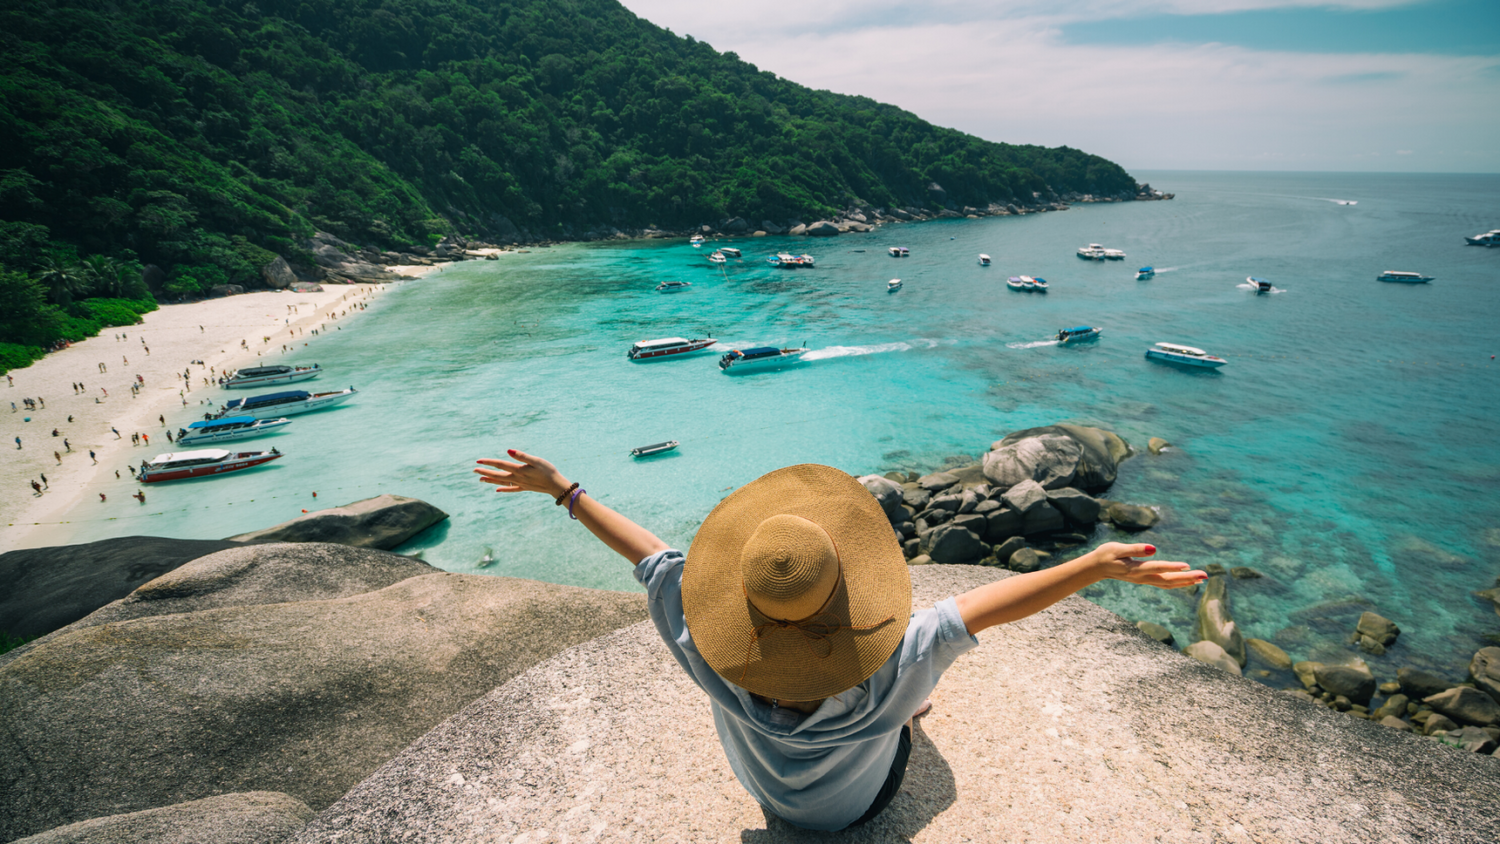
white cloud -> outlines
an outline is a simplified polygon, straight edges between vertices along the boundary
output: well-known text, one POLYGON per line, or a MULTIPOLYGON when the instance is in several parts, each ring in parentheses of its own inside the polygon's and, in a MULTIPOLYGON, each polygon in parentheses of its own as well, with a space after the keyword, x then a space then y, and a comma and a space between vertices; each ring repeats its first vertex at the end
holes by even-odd
POLYGON ((844 0, 797 8, 795 15, 779 16, 760 8, 690 4, 676 0, 628 0, 628 6, 653 22, 696 37, 799 84, 866 96, 901 106, 932 122, 1000 141, 1075 146, 1138 169, 1390 169, 1500 171, 1500 116, 1476 104, 1496 100, 1500 57, 1276 52, 1216 44, 1113 46, 1066 44, 1058 27, 1085 12, 1106 17, 1167 8, 1206 11, 1308 5, 1358 7, 1398 5, 1400 0, 1352 0, 1337 4, 1280 0, 1081 0, 1047 3, 1048 14, 999 19, 994 10, 1038 7, 1034 0, 1005 0, 991 5, 943 0, 920 7, 886 0, 855 4, 844 0), (1376 158, 1371 150, 1412 152, 1376 158))

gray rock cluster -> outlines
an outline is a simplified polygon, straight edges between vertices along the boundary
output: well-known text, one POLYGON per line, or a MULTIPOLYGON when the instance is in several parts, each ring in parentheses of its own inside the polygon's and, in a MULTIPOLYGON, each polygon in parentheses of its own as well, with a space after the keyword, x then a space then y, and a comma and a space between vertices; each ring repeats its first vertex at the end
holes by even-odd
POLYGON ((1157 515, 1152 510, 1093 497, 1088 493, 1106 490, 1117 477, 1119 462, 1132 454, 1129 445, 1110 431, 1077 425, 1062 424, 1017 431, 996 442, 979 462, 921 476, 909 472, 859 478, 881 503, 911 564, 984 564, 1028 572, 1042 566, 1050 554, 1027 543, 1083 544, 1101 518, 1127 530, 1139 530, 1154 524, 1157 515))
POLYGON ((326 542, 358 547, 387 550, 394 549, 428 528, 449 518, 445 512, 419 499, 388 494, 384 494, 339 507, 313 512, 272 527, 230 537, 227 541, 242 542, 326 542))

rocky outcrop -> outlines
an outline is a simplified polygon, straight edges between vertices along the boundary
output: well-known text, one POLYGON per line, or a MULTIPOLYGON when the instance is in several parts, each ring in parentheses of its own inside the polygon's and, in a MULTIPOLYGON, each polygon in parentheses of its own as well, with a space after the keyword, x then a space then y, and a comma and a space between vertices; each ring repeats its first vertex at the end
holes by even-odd
POLYGON ((1401 631, 1399 627, 1391 621, 1373 612, 1365 611, 1360 617, 1353 636, 1354 641, 1362 650, 1377 655, 1384 654, 1387 647, 1394 644, 1401 631))
POLYGON ((1204 587, 1197 611, 1197 625, 1195 631, 1197 639, 1211 642, 1223 649, 1241 668, 1245 665, 1247 657, 1244 640, 1233 618, 1228 606, 1226 578, 1220 575, 1209 577, 1204 587))
POLYGON ((0 841, 33 834, 59 825, 234 792, 277 790, 320 810, 445 717, 537 662, 569 646, 646 617, 641 596, 494 577, 430 572, 373 591, 347 592, 424 564, 375 551, 311 544, 236 549, 150 584, 104 611, 135 616, 93 625, 88 618, 24 649, 0 669, 0 841))
MULTIPOLYGON (((931 716, 917 722, 905 787, 881 816, 857 831, 830 834, 799 831, 768 816, 736 782, 715 736, 709 702, 663 649, 652 624, 643 623, 573 648, 507 683, 426 735, 316 818, 292 843, 431 841, 451 844, 538 839, 542 829, 554 840, 730 841, 1027 842, 1271 841, 1286 844, 1374 841, 1470 842, 1500 839, 1500 763, 1330 710, 1191 660, 1141 635, 1132 624, 1077 597, 1032 617, 979 635, 980 644, 943 675, 931 716)), ((920 608, 1007 574, 994 568, 928 566, 911 569, 915 602, 920 608)))
POLYGON ((823 220, 815 222, 807 225, 802 233, 811 237, 826 237, 839 235, 840 231, 838 225, 830 221, 823 220))
POLYGON ((1237 676, 1242 673, 1241 663, 1215 642, 1204 640, 1193 643, 1183 650, 1185 654, 1201 662, 1237 676))
POLYGON ((446 513, 418 499, 386 494, 339 507, 310 513, 270 528, 230 537, 229 541, 246 542, 327 542, 365 548, 390 549, 395 548, 430 527, 448 518, 446 513))
POLYGON ((110 602, 123 598, 141 585, 196 558, 228 548, 239 547, 241 543, 217 540, 181 540, 156 537, 130 536, 77 545, 23 549, 0 554, 0 581, 6 588, 0 592, 0 630, 15 636, 38 637, 77 621, 110 602))
MULTIPOLYGON (((380 258, 378 253, 363 251, 326 232, 316 232, 313 237, 303 242, 303 247, 313 255, 318 267, 335 278, 368 281, 396 281, 397 276, 375 263, 380 258)), ((448 244, 441 244, 444 251, 437 253, 440 257, 448 257, 448 244)))
POLYGON ((898 521, 897 517, 902 515, 901 506, 903 502, 903 490, 901 485, 879 475, 866 475, 857 479, 873 495, 880 504, 887 518, 894 522, 898 521))
POLYGON ((211 844, 279 844, 304 827, 316 814, 306 804, 288 795, 274 792, 249 792, 214 796, 175 805, 81 821, 17 840, 12 844, 211 844))
POLYGON ((1476 687, 1490 696, 1496 703, 1500 703, 1500 647, 1485 647, 1476 652, 1469 665, 1469 673, 1476 687))
POLYGON ((1099 428, 1069 424, 1058 424, 1014 432, 992 446, 992 450, 1001 449, 1029 438, 1061 435, 1073 440, 1080 448, 1080 454, 1073 466, 1074 481, 1070 484, 1093 494, 1108 488, 1116 480, 1119 463, 1130 456, 1132 450, 1124 440, 1112 432, 1099 428))
POLYGON ((263 267, 261 272, 267 287, 273 289, 286 289, 297 281, 297 276, 283 257, 277 256, 274 260, 263 267))
POLYGON ((1500 724, 1500 704, 1484 693, 1466 686, 1459 686, 1423 699, 1423 703, 1462 724, 1469 724, 1482 727, 1500 724))

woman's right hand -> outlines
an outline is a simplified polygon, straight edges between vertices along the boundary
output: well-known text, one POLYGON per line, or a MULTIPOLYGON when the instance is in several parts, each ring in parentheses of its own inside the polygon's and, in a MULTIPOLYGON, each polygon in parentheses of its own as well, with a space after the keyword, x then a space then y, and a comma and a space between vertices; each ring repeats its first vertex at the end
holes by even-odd
POLYGON ((530 491, 546 494, 555 499, 567 491, 570 483, 555 466, 545 459, 511 449, 506 452, 515 460, 481 459, 476 462, 485 468, 474 469, 483 482, 495 484, 498 492, 508 493, 530 491))

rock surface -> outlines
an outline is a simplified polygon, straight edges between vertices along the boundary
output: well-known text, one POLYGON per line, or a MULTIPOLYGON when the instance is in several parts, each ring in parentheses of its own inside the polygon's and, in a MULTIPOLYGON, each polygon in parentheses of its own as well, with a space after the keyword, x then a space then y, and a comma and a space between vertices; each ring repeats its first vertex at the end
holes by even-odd
POLYGON ((1119 463, 1131 455, 1130 446, 1121 438, 1112 432, 1099 428, 1069 424, 1059 424, 1013 432, 992 446, 992 450, 1005 447, 1028 438, 1061 435, 1071 439, 1082 449, 1074 470, 1073 484, 1087 492, 1096 493, 1108 488, 1116 480, 1119 463))
POLYGON ((239 547, 240 543, 216 540, 185 540, 140 536, 131 536, 76 545, 17 550, 0 554, 0 582, 6 585, 0 596, 0 630, 17 636, 41 636, 76 621, 109 603, 124 597, 142 584, 199 557, 228 548, 239 547))
POLYGON ((1008 436, 1001 446, 984 455, 983 464, 985 477, 999 488, 1010 488, 1024 481, 1033 481, 1047 489, 1055 489, 1067 486, 1074 481, 1083 452, 1081 445, 1069 437, 1058 433, 1025 437, 1006 443, 1008 436))
MULTIPOLYGON (((646 617, 640 595, 582 589, 506 578, 435 573, 406 578, 379 590, 329 599, 224 606, 89 625, 87 620, 51 635, 0 666, 0 842, 89 818, 159 807, 229 792, 277 790, 320 810, 435 724, 529 667, 569 646, 646 617)), ((134 606, 168 608, 187 591, 196 600, 233 603, 233 595, 257 594, 279 600, 280 583, 255 585, 260 568, 212 561, 158 586, 159 595, 134 606)), ((378 552, 343 549, 312 557, 327 546, 303 545, 273 551, 289 567, 306 550, 305 568, 368 567, 358 559, 378 552)), ((357 578, 308 571, 306 584, 337 593, 357 578)))
POLYGON ((430 527, 448 518, 446 513, 418 499, 386 494, 339 507, 313 512, 276 526, 228 538, 240 542, 328 542, 358 547, 388 550, 396 547, 430 527))
POLYGON ((1249 638, 1245 640, 1247 648, 1257 656, 1263 663, 1279 670, 1290 670, 1294 662, 1287 653, 1278 646, 1266 640, 1255 638, 1249 638))
POLYGON ((1241 667, 1245 665, 1247 658, 1245 642, 1233 618, 1228 605, 1226 579, 1223 575, 1209 577, 1204 587, 1197 610, 1196 639, 1212 642, 1221 648, 1241 667))
POLYGON ((903 490, 901 485, 881 476, 872 474, 858 478, 859 482, 873 495, 880 504, 888 519, 892 521, 898 521, 897 517, 902 515, 900 507, 903 502, 903 490))
POLYGON ((1460 686, 1423 699, 1424 703, 1461 724, 1467 724, 1481 727, 1500 724, 1500 705, 1484 693, 1470 687, 1460 686))
POLYGON ((1148 507, 1117 502, 1112 502, 1105 511, 1106 516, 1111 523, 1124 530, 1135 532, 1146 530, 1155 525, 1159 520, 1160 516, 1156 511, 1148 507))
POLYGON ((1192 644, 1183 650, 1186 655, 1203 663, 1237 676, 1242 674, 1241 665, 1236 659, 1215 642, 1204 640, 1192 644))
POLYGON ((1354 703, 1363 705, 1368 704, 1376 690, 1376 681, 1368 667, 1362 662, 1349 665, 1317 665, 1314 674, 1317 684, 1326 691, 1336 696, 1344 696, 1354 703))
MULTIPOLYGON (((1403 732, 1343 715, 1194 662, 1142 636, 1128 622, 1076 597, 1035 616, 979 634, 981 646, 957 660, 934 692, 932 713, 918 723, 905 785, 887 810, 865 827, 842 833, 808 833, 766 816, 733 777, 716 738, 707 700, 668 655, 651 623, 643 623, 570 649, 510 682, 429 733, 315 819, 293 842, 441 841, 456 844, 552 840, 776 842, 1109 842, 1343 844, 1371 841, 1463 842, 1500 840, 1500 766, 1492 759, 1453 751, 1403 732)), ((918 607, 1006 575, 995 568, 927 566, 910 570, 918 607)))
POLYGON ((247 792, 220 795, 175 805, 77 822, 18 840, 12 844, 278 844, 305 826, 316 814, 306 804, 288 795, 274 792, 247 792))
POLYGON ((1476 687, 1490 696, 1496 703, 1500 703, 1500 647, 1485 647, 1476 652, 1469 665, 1470 675, 1476 687))

